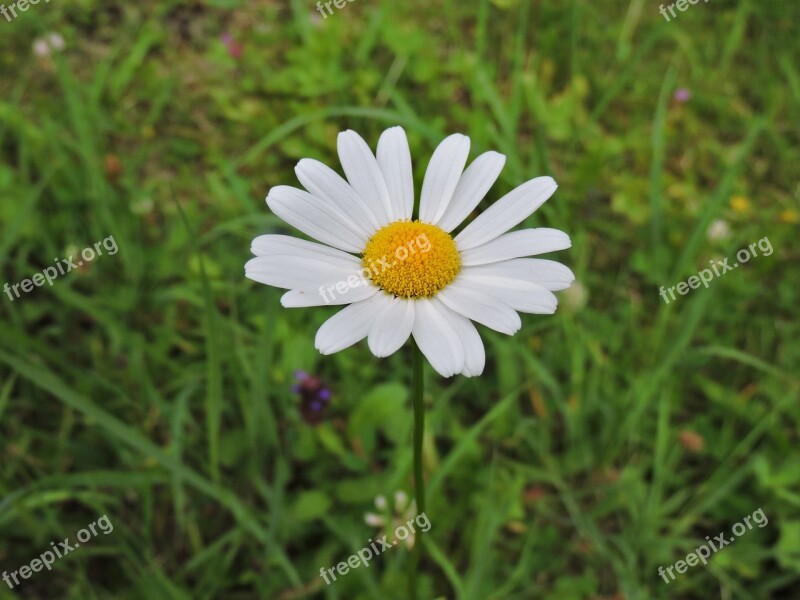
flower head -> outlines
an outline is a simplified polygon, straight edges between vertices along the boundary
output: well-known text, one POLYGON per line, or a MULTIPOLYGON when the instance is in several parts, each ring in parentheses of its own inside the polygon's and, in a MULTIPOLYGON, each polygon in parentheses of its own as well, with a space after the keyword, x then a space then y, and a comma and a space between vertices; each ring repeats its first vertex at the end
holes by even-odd
POLYGON ((381 135, 375 155, 360 136, 351 130, 339 134, 338 149, 346 180, 317 160, 302 159, 294 170, 306 191, 287 186, 276 186, 267 197, 267 204, 276 215, 319 243, 283 235, 263 235, 254 239, 251 250, 257 256, 246 263, 246 276, 254 281, 290 290, 280 299, 284 307, 348 305, 323 324, 316 336, 316 347, 323 355, 338 352, 366 338, 373 354, 382 358, 396 352, 411 335, 434 369, 444 376, 482 374, 486 352, 473 321, 510 336, 521 328, 519 312, 553 314, 558 302, 553 292, 569 287, 575 278, 570 269, 555 261, 525 257, 570 248, 570 238, 559 230, 540 228, 508 232, 527 218, 555 192, 557 185, 551 177, 536 177, 511 191, 454 235, 456 228, 473 212, 499 176, 506 157, 493 151, 479 155, 465 171, 471 140, 457 133, 448 137, 435 150, 423 180, 417 219, 413 219, 414 190, 410 152, 404 129, 394 126, 381 135))
POLYGON ((684 103, 691 99, 691 91, 685 88, 678 88, 674 93, 674 99, 680 103, 684 103))
POLYGON ((730 227, 726 221, 721 219, 715 219, 709 226, 706 233, 708 239, 713 242, 722 241, 730 237, 731 232, 730 227))
MULTIPOLYGON (((375 498, 374 503, 380 514, 369 512, 364 515, 365 524, 380 529, 379 536, 386 534, 390 543, 395 541, 394 535, 397 528, 405 525, 417 516, 416 502, 412 500, 409 504, 409 497, 403 490, 395 491, 393 505, 390 507, 385 496, 379 495, 375 498)), ((408 528, 408 535, 405 539, 408 550, 412 549, 415 541, 415 532, 413 528, 408 528)))
POLYGON ((51 32, 41 38, 35 39, 33 46, 33 51, 38 57, 43 58, 50 56, 55 51, 62 51, 65 47, 65 42, 63 38, 60 34, 51 32))
POLYGON ((243 48, 241 44, 235 41, 231 34, 227 32, 225 32, 220 35, 220 40, 226 48, 229 54, 232 58, 237 59, 241 58, 243 50, 243 48))
POLYGON ((312 425, 317 425, 323 420, 325 411, 331 399, 331 391, 320 378, 310 375, 304 371, 296 371, 295 376, 296 384, 292 386, 292 391, 300 395, 301 404, 300 407, 301 414, 306 422, 312 425))
POLYGON ((749 200, 745 197, 740 195, 735 195, 730 200, 730 205, 732 210, 736 213, 741 214, 745 214, 749 212, 751 205, 749 200))

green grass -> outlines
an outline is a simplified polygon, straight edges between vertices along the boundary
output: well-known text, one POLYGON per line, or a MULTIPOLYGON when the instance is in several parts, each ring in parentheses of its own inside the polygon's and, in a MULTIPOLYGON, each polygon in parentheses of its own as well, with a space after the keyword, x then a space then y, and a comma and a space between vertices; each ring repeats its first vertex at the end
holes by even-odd
POLYGON ((562 292, 556 316, 523 315, 523 330, 512 339, 481 328, 488 362, 482 378, 444 380, 425 366, 427 511, 431 524, 420 569, 421 597, 467 600, 776 599, 800 597, 800 370, 797 227, 800 222, 800 42, 795 35, 800 9, 792 0, 698 3, 667 24, 653 2, 489 0, 420 3, 356 0, 323 21, 311 1, 77 2, 35 4, 11 23, 0 18, 0 283, 16 283, 112 234, 120 249, 14 301, 0 296, 0 572, 17 569, 106 513, 115 527, 12 590, 0 581, 0 598, 294 598, 355 599, 404 598, 411 555, 402 544, 327 587, 319 576, 379 534, 363 520, 377 495, 412 490, 411 348, 379 361, 363 344, 326 358, 314 350, 314 334, 333 308, 283 310, 279 291, 252 283, 242 276, 253 236, 286 229, 262 201, 271 186, 298 185, 292 169, 300 157, 314 157, 338 169, 336 133, 352 127, 374 147, 383 128, 401 123, 409 134, 418 192, 427 161, 439 140, 455 131, 471 136, 473 157, 491 148, 509 157, 503 175, 479 210, 528 178, 549 173, 560 190, 524 224, 567 230, 574 246, 556 258, 573 268, 583 293, 562 292), (670 565, 760 507, 770 520, 668 585, 657 574, 670 565), (775 250, 666 305, 657 293, 766 236, 775 250), (326 419, 316 427, 303 420, 292 374, 298 368, 320 376, 334 392, 326 419), (50 31, 64 36, 66 50, 43 59, 32 54, 32 42, 50 31), (219 36, 226 31, 242 46, 242 58, 230 56, 219 36), (708 237, 709 226, 720 219, 730 227, 727 239, 708 237), (693 94, 683 105, 672 96, 680 86, 693 94))

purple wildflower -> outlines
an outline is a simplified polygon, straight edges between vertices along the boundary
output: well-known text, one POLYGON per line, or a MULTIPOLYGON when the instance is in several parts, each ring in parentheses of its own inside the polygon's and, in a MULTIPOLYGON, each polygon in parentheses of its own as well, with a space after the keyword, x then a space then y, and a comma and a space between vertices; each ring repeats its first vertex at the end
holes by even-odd
POLYGON ((674 99, 678 102, 683 103, 688 101, 691 97, 691 92, 686 88, 680 88, 675 91, 674 95, 674 99))

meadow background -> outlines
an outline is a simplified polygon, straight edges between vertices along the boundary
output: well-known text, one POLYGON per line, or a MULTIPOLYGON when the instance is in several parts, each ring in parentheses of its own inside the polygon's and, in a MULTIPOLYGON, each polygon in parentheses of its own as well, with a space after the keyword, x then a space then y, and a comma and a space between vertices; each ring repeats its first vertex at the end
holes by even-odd
POLYGON ((374 147, 383 128, 400 123, 409 132, 417 189, 435 144, 453 131, 472 137, 472 157, 491 148, 509 157, 503 175, 479 210, 528 178, 550 173, 561 187, 525 224, 568 231, 574 247, 557 255, 578 277, 554 316, 524 315, 522 331, 511 339, 480 327, 489 355, 483 377, 443 379, 426 367, 428 514, 421 598, 484 600, 796 599, 800 597, 800 338, 798 226, 800 222, 800 5, 794 0, 701 1, 667 23, 652 0, 521 0, 354 1, 323 20, 311 0, 51 1, 0 24, 0 284, 17 282, 111 235, 120 248, 14 301, 0 295, 0 571, 14 571, 105 514, 115 527, 12 590, 0 581, 0 597, 94 599, 403 599, 410 553, 401 545, 326 587, 319 575, 379 535, 364 519, 378 496, 411 491, 410 349, 383 360, 373 359, 364 343, 328 358, 314 351, 314 333, 334 308, 284 310, 279 292, 242 276, 253 236, 287 230, 263 203, 270 186, 297 183, 292 167, 304 156, 338 167, 336 132, 352 127, 374 147), (668 585, 656 573, 759 508, 770 520, 668 585), (775 250, 666 305, 657 293, 766 236, 775 250), (307 401, 292 390, 296 369, 323 379, 333 397, 318 422, 309 419, 307 401))

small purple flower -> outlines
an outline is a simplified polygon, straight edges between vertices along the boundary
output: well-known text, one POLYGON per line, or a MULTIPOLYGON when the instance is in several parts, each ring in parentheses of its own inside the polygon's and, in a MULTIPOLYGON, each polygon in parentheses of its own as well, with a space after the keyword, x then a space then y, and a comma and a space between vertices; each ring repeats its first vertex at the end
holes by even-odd
POLYGON ((227 49, 229 54, 232 58, 237 59, 241 58, 243 49, 241 45, 232 38, 231 33, 225 32, 220 35, 220 39, 227 49))
POLYGON ((682 103, 687 102, 691 97, 691 93, 689 89, 685 88, 678 88, 674 94, 674 98, 677 102, 682 103))
POLYGON ((306 422, 312 425, 318 425, 324 418, 325 410, 330 401, 332 394, 330 390, 321 379, 302 370, 298 370, 293 374, 297 383, 290 388, 300 396, 300 410, 303 417, 306 422))

